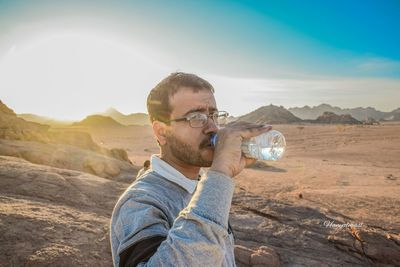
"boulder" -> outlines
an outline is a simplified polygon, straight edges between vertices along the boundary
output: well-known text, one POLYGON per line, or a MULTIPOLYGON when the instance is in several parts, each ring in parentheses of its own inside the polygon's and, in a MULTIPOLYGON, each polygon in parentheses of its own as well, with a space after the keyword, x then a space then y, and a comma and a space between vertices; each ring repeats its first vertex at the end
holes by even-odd
POLYGON ((328 124, 361 124, 361 122, 353 118, 350 114, 338 115, 332 112, 325 112, 314 121, 315 123, 328 124))
POLYGON ((8 140, 0 139, 0 155, 10 156, 22 158, 32 163, 46 165, 65 169, 81 171, 96 175, 104 178, 126 182, 132 182, 134 179, 139 168, 134 166, 129 162, 124 161, 102 154, 69 145, 53 144, 48 144, 31 141, 8 140))
POLYGON ((85 173, 30 163, 24 160, 13 157, 0 156, 0 234, 1 238, 0 255, 0 266, 97 266, 104 267, 112 266, 109 236, 109 222, 112 210, 118 198, 125 189, 127 185, 85 173))

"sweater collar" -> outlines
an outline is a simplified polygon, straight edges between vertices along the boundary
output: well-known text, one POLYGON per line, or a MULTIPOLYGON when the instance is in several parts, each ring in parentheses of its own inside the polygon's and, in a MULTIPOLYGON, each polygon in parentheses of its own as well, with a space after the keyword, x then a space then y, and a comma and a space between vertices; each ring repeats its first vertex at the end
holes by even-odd
POLYGON ((183 188, 191 194, 195 191, 198 181, 199 180, 193 180, 185 176, 169 164, 160 158, 159 155, 152 155, 150 161, 151 159, 151 169, 168 180, 176 184, 177 184, 183 188))

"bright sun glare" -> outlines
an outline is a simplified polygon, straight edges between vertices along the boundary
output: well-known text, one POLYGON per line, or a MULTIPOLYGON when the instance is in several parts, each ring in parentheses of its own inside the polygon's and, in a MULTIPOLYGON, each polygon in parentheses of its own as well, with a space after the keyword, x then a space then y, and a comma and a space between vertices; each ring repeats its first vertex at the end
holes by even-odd
POLYGON ((100 102, 104 99, 109 102, 99 106, 94 105, 92 109, 103 109, 118 100, 117 92, 129 90, 137 97, 141 97, 139 90, 142 86, 147 89, 149 85, 155 82, 163 72, 161 67, 149 59, 150 52, 142 48, 136 49, 131 45, 117 40, 89 34, 77 33, 58 33, 49 35, 41 39, 27 42, 23 44, 12 46, 4 57, 0 59, 0 88, 3 88, 6 96, 8 92, 18 92, 22 96, 28 97, 40 95, 46 104, 46 99, 63 99, 68 102, 83 96, 90 96, 100 102))

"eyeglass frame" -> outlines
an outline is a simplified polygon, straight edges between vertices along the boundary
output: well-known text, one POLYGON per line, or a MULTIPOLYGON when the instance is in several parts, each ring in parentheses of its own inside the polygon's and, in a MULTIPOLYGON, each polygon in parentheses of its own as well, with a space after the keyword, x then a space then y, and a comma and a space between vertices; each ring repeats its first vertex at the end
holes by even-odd
MULTIPOLYGON (((166 123, 173 122, 184 121, 188 121, 191 128, 201 128, 205 126, 203 125, 206 125, 208 121, 208 118, 211 118, 218 126, 218 123, 214 120, 213 116, 217 113, 224 113, 226 117, 224 118, 228 118, 229 114, 228 112, 224 111, 216 111, 211 114, 207 114, 199 112, 195 112, 187 115, 183 117, 175 119, 165 121, 166 123), (197 115, 199 114, 207 117, 207 120, 205 120, 205 123, 201 126, 196 127, 192 126, 191 120, 190 116, 197 115)), ((219 116, 215 117, 218 118, 219 116)))

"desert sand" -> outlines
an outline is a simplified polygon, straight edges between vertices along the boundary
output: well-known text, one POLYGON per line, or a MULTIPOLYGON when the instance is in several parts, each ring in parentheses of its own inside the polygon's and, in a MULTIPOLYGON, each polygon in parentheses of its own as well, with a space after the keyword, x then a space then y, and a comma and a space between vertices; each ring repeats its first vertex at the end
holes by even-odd
MULTIPOLYGON (((283 159, 276 162, 258 162, 234 178, 236 185, 230 216, 237 246, 236 255, 238 266, 400 266, 400 123, 385 123, 380 125, 312 125, 308 124, 276 125, 274 129, 281 131, 287 139, 287 150, 283 159)), ((0 156, 0 234, 2 238, 0 249, 0 266, 112 266, 108 235, 109 219, 115 202, 131 181, 98 176, 81 169, 71 169, 32 163, 22 156, 18 157, 0 156)), ((110 129, 79 129, 88 133, 98 145, 108 149, 117 148, 125 149, 132 164, 132 182, 138 167, 154 153, 159 152, 149 126, 130 126, 110 129)))

